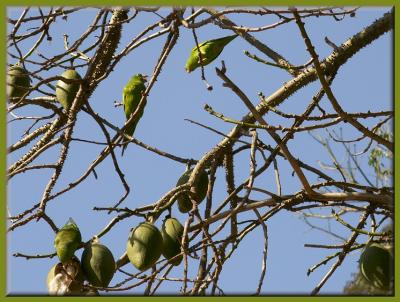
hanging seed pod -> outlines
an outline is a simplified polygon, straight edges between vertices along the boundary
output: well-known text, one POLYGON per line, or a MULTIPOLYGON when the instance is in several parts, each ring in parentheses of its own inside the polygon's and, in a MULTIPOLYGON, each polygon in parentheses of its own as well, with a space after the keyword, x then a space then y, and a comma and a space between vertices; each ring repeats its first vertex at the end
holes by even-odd
POLYGON ((29 74, 25 69, 18 65, 14 65, 9 68, 7 75, 7 86, 6 88, 7 96, 10 102, 18 102, 23 95, 29 90, 30 86, 30 78, 29 74))
POLYGON ((161 255, 162 249, 162 237, 160 232, 152 223, 147 222, 142 223, 131 231, 127 244, 127 255, 130 261, 138 270, 143 271, 147 270, 154 265, 161 255))
POLYGON ((86 246, 82 254, 81 260, 83 272, 85 273, 86 278, 89 282, 92 285, 100 287, 107 287, 112 279, 115 272, 116 267, 114 258, 110 250, 105 246, 101 244, 96 240, 86 246))
POLYGON ((82 295, 82 287, 84 279, 84 276, 79 260, 75 257, 63 265, 61 262, 53 266, 48 273, 47 278, 47 287, 50 295, 82 295))
MULTIPOLYGON (((206 196, 208 187, 208 177, 207 173, 203 170, 200 175, 200 178, 196 186, 197 197, 195 195, 195 200, 199 205, 203 201, 206 196)), ((178 203, 178 208, 180 212, 185 213, 189 212, 192 208, 192 203, 188 193, 184 193, 179 195, 177 199, 178 203)), ((193 170, 194 169, 190 169, 183 174, 179 179, 176 185, 177 186, 187 183, 193 170)))
MULTIPOLYGON (((162 253, 164 257, 168 260, 176 256, 181 253, 181 242, 183 234, 184 228, 178 220, 174 218, 168 218, 164 220, 163 225, 161 231, 163 242, 163 249, 162 253)), ((176 266, 180 264, 182 260, 183 256, 181 255, 173 259, 171 263, 176 266)))
POLYGON ((362 274, 365 278, 371 284, 375 287, 381 289, 388 289, 392 280, 393 276, 393 260, 392 256, 388 250, 380 245, 376 244, 373 244, 366 247, 362 253, 359 261, 360 265, 360 269, 362 274))
MULTIPOLYGON (((70 107, 76 95, 79 90, 80 85, 79 82, 68 83, 63 81, 64 80, 59 80, 56 85, 56 97, 58 101, 59 101, 65 110, 69 110, 70 107)), ((68 69, 63 74, 62 72, 61 77, 71 80, 81 80, 81 76, 74 70, 72 69, 68 69)))

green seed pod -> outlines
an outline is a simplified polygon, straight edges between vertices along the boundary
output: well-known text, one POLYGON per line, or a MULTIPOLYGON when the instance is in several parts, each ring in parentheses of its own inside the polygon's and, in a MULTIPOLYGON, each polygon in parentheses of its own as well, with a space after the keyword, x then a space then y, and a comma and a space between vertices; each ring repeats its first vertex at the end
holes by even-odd
POLYGON ((116 266, 114 258, 112 252, 105 246, 96 242, 87 245, 84 250, 81 258, 82 268, 88 281, 92 285, 100 287, 107 287, 112 279, 115 272, 116 266))
POLYGON ((25 69, 18 65, 13 65, 15 66, 10 67, 7 73, 7 86, 6 88, 7 92, 7 96, 10 102, 17 102, 21 99, 10 100, 13 98, 20 98, 29 90, 30 86, 30 78, 28 73, 25 69))
MULTIPOLYGON (((56 85, 56 95, 57 99, 61 104, 65 110, 69 110, 70 107, 78 91, 80 86, 79 82, 67 83, 62 80, 59 80, 56 85)), ((65 72, 61 74, 61 77, 72 80, 81 80, 81 76, 74 70, 70 69, 65 71, 65 72)))
POLYGON ((154 265, 161 255, 162 249, 162 237, 160 231, 152 224, 148 222, 144 222, 132 230, 129 236, 127 244, 127 255, 130 261, 138 270, 143 271, 147 270, 154 265))
MULTIPOLYGON (((173 218, 168 218, 164 220, 164 222, 161 231, 163 242, 163 249, 162 254, 166 259, 170 259, 181 253, 181 242, 183 234, 184 228, 177 219, 173 218)), ((183 256, 181 255, 173 259, 171 263, 176 266, 180 264, 182 260, 183 256)))
POLYGON ((391 281, 393 277, 393 260, 392 256, 388 250, 380 245, 376 244, 373 244, 366 247, 362 253, 360 259, 360 269, 362 274, 365 278, 371 284, 375 287, 381 289, 388 289, 390 285, 391 281))
POLYGON ((82 285, 84 280, 84 276, 79 260, 75 257, 63 265, 61 262, 60 262, 53 266, 48 273, 47 278, 47 287, 50 295, 55 295, 82 295, 82 285))
MULTIPOLYGON (((206 172, 202 171, 198 182, 196 188, 197 195, 195 199, 197 202, 197 204, 199 204, 203 201, 206 196, 208 187, 208 176, 206 172)), ((183 193, 185 194, 180 194, 177 199, 180 212, 185 213, 189 212, 192 208, 192 203, 189 196, 189 193, 183 193)), ((187 183, 193 170, 194 169, 189 169, 191 170, 186 171, 179 179, 176 185, 178 186, 187 183)))

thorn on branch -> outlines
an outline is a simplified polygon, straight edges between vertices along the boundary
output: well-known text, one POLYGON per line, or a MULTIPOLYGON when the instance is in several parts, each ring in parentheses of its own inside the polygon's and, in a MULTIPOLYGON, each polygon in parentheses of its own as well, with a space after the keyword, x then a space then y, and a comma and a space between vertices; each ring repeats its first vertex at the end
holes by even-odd
POLYGON ((94 176, 97 181, 98 177, 98 176, 94 168, 92 171, 94 176))
POLYGON ((339 50, 339 48, 336 44, 329 40, 329 39, 326 35, 324 40, 326 44, 327 44, 335 50, 339 50))
POLYGON ((221 66, 221 71, 224 75, 225 74, 227 69, 226 70, 226 66, 224 60, 222 60, 221 62, 222 68, 221 66))

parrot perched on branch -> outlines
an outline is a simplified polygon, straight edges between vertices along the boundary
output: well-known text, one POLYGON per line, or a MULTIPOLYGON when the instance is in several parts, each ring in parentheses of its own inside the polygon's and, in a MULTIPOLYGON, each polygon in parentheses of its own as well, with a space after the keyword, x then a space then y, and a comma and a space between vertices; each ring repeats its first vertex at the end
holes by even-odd
POLYGON ((75 222, 70 217, 68 221, 57 233, 54 242, 54 246, 56 250, 57 255, 61 263, 65 264, 67 262, 72 258, 76 250, 78 249, 82 242, 81 234, 79 229, 75 222))
MULTIPOLYGON (((123 104, 127 121, 135 111, 138 105, 146 88, 145 85, 147 76, 141 74, 137 74, 132 77, 126 85, 123 90, 123 104)), ((126 128, 125 133, 128 135, 132 136, 139 120, 143 116, 144 106, 139 113, 136 119, 126 128)), ((128 144, 127 143, 128 139, 123 136, 123 143, 126 143, 122 147, 122 156, 128 144)))
POLYGON ((220 54, 223 50, 226 45, 238 36, 233 34, 232 36, 228 36, 216 39, 206 41, 200 44, 199 45, 199 49, 201 54, 201 60, 200 58, 198 50, 197 45, 193 48, 189 57, 186 63, 185 69, 189 73, 202 65, 203 66, 207 65, 216 59, 220 54), (201 65, 200 59, 202 63, 201 65))

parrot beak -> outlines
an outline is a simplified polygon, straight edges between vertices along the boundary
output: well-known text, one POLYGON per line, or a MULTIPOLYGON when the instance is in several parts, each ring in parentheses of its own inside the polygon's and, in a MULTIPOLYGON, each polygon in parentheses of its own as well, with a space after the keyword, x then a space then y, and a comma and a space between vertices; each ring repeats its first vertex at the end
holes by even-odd
POLYGON ((142 77, 146 83, 148 80, 148 76, 146 75, 142 75, 142 77))

